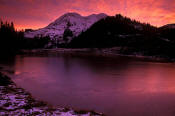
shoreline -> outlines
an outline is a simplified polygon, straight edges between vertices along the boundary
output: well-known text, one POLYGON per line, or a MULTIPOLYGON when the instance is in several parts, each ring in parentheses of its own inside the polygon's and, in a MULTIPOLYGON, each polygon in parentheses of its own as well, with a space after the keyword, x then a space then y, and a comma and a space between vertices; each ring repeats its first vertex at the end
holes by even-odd
POLYGON ((69 108, 57 108, 50 105, 42 101, 40 101, 32 97, 32 95, 24 90, 23 88, 19 88, 11 79, 2 73, 0 71, 0 114, 1 116, 12 115, 24 115, 41 116, 46 115, 50 116, 54 115, 55 116, 104 116, 104 114, 95 112, 96 111, 81 110, 77 110, 69 108))
POLYGON ((175 59, 165 58, 166 57, 152 56, 147 56, 139 54, 129 54, 131 55, 123 54, 119 53, 120 47, 114 47, 112 48, 105 48, 101 49, 95 48, 63 48, 47 49, 39 49, 25 50, 21 50, 21 53, 25 55, 26 54, 33 54, 42 53, 40 54, 45 53, 50 53, 67 54, 71 54, 88 55, 100 56, 109 57, 114 57, 119 56, 123 57, 136 58, 142 60, 146 60, 156 62, 161 62, 170 63, 168 62, 172 63, 175 62, 175 59))

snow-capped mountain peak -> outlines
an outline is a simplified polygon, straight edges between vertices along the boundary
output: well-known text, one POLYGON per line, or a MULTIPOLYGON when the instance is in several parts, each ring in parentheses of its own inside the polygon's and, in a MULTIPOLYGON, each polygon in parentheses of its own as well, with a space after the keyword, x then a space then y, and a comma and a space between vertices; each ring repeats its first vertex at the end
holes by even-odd
POLYGON ((25 37, 29 38, 33 38, 37 36, 38 37, 43 36, 41 37, 48 36, 53 40, 63 41, 63 36, 65 29, 69 28, 72 32, 73 33, 73 37, 78 36, 82 31, 86 31, 89 28, 96 22, 103 18, 107 17, 107 15, 103 13, 98 14, 94 14, 87 16, 81 16, 80 14, 76 13, 66 13, 47 26, 38 30, 33 31, 25 32, 25 37))

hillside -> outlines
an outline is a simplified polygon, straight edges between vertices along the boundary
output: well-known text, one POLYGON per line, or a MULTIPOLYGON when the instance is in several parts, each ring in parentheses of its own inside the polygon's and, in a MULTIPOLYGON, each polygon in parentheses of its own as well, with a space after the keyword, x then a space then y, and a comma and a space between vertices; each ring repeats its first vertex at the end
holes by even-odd
POLYGON ((121 54, 137 54, 150 56, 165 57, 170 58, 175 57, 173 53, 175 49, 175 45, 174 40, 172 37, 174 30, 172 29, 165 29, 159 28, 152 26, 149 24, 141 23, 139 22, 123 16, 119 14, 119 15, 108 17, 99 21, 96 23, 90 28, 85 32, 82 32, 79 36, 74 38, 69 45, 69 47, 74 48, 101 48, 116 47, 116 46, 121 48, 120 51, 121 54))

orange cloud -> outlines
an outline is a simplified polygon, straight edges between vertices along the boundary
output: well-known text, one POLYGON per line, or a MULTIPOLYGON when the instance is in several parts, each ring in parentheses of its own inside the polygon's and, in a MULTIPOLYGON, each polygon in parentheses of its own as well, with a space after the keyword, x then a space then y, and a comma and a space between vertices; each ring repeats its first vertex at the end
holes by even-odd
POLYGON ((174 0, 43 0, 9 0, 0 0, 0 18, 4 20, 13 21, 18 29, 25 28, 31 28, 35 29, 43 27, 47 25, 53 21, 60 16, 67 12, 76 12, 81 14, 82 15, 89 15, 93 13, 105 13, 109 15, 114 15, 120 13, 124 15, 140 21, 143 22, 147 22, 153 24, 151 25, 160 26, 170 23, 175 23, 175 4, 174 0))

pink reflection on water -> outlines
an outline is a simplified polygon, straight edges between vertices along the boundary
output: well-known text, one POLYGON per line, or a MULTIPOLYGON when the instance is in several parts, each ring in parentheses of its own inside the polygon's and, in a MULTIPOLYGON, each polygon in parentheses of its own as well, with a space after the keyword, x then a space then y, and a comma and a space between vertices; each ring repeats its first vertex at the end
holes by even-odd
POLYGON ((39 57, 35 56, 31 57, 25 56, 20 56, 16 58, 14 66, 15 74, 14 79, 16 83, 26 89, 30 92, 36 97, 56 106, 71 107, 82 109, 92 109, 113 116, 119 115, 126 116, 136 115, 140 114, 142 116, 165 116, 166 113, 168 116, 174 114, 175 98, 175 67, 173 63, 162 63, 148 62, 138 61, 133 59, 123 58, 116 58, 82 57, 67 56, 47 57, 39 57))
POLYGON ((124 89, 125 90, 130 93, 134 93, 138 94, 139 93, 144 94, 161 93, 175 93, 175 70, 173 65, 172 64, 154 63, 146 63, 142 64, 136 63, 133 68, 132 66, 124 73, 126 77, 130 77, 126 79, 126 81, 124 89))

